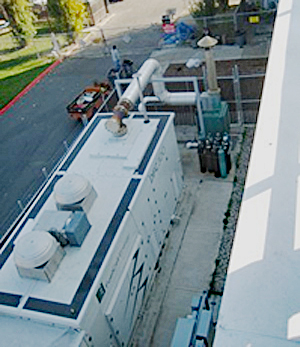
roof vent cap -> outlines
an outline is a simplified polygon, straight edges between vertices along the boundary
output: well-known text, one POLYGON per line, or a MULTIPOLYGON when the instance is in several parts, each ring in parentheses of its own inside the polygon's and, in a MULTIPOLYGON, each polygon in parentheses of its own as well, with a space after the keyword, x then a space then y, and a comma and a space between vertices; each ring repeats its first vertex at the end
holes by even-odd
POLYGON ((14 255, 15 262, 16 264, 26 268, 31 268, 38 267, 47 262, 54 254, 56 250, 58 244, 54 237, 47 232, 43 231, 33 231, 26 234, 18 240, 15 246, 14 255))
POLYGON ((23 236, 16 242, 14 250, 14 261, 20 276, 33 279, 45 280, 50 282, 54 275, 65 253, 65 252, 55 238, 46 231, 31 231, 23 236))
POLYGON ((58 181, 54 187, 54 196, 57 206, 59 210, 66 210, 70 211, 81 210, 88 212, 97 196, 96 192, 88 180, 84 177, 80 175, 76 174, 66 174, 58 181))
POLYGON ((65 174, 56 184, 54 188, 54 192, 56 201, 61 204, 73 204, 77 203, 86 197, 90 192, 92 188, 88 180, 84 177, 77 174, 65 174))

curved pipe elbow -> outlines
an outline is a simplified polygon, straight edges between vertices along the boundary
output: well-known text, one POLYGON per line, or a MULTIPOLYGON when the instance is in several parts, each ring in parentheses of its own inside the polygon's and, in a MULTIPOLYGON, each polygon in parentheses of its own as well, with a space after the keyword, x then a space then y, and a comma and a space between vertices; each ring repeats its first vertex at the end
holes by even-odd
POLYGON ((146 96, 145 98, 144 96, 143 102, 141 102, 138 106, 138 108, 139 112, 143 112, 143 106, 144 106, 148 103, 155 102, 159 102, 161 101, 159 97, 155 96, 146 96))
POLYGON ((129 100, 134 105, 139 98, 140 96, 140 88, 142 92, 143 91, 149 82, 153 74, 158 73, 159 73, 160 69, 161 69, 160 64, 156 59, 151 58, 147 60, 146 60, 144 64, 142 66, 138 71, 139 79, 139 86, 136 79, 133 79, 133 80, 127 88, 121 98, 120 101, 124 99, 129 100))
MULTIPOLYGON (((167 90, 163 81, 154 81, 152 82, 154 94, 159 98, 161 102, 165 104, 177 106, 180 105, 195 105, 196 103, 196 93, 194 92, 170 92, 167 90)), ((157 77, 159 78, 158 74, 157 74, 152 77, 157 77)))

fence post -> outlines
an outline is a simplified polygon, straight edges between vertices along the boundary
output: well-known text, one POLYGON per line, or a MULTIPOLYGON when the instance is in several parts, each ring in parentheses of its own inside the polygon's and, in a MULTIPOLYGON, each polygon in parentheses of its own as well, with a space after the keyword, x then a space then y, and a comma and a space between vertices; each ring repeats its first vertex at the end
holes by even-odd
POLYGON ((22 200, 17 200, 17 203, 19 207, 21 210, 22 212, 24 210, 24 206, 21 201, 22 200))
POLYGON ((236 32, 238 31, 238 27, 237 16, 237 12, 239 8, 238 5, 236 9, 234 12, 233 16, 234 30, 236 32))
POLYGON ((98 29, 100 30, 101 38, 103 42, 104 48, 104 52, 105 54, 109 54, 110 52, 107 42, 104 32, 102 28, 98 29))
POLYGON ((48 174, 46 168, 47 167, 43 167, 42 170, 42 172, 47 180, 48 177, 48 174))
POLYGON ((64 139, 63 144, 65 148, 66 152, 68 152, 69 148, 69 146, 66 140, 65 141, 64 139))
POLYGON ((241 95, 240 80, 238 66, 235 64, 232 70, 233 72, 233 84, 235 97, 237 114, 238 116, 238 123, 239 125, 243 125, 244 121, 243 116, 243 110, 242 106, 241 95))

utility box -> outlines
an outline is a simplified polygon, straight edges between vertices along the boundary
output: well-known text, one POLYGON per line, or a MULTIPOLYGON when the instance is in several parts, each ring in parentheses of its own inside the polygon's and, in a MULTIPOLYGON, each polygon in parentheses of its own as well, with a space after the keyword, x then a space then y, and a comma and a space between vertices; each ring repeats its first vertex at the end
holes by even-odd
POLYGON ((213 110, 204 110, 202 111, 206 133, 207 133, 211 132, 214 136, 217 132, 223 133, 225 132, 229 133, 230 131, 230 117, 228 105, 226 102, 222 101, 219 106, 218 108, 214 108, 213 110))
POLYGON ((89 223, 85 212, 81 211, 69 212, 71 211, 61 211, 45 210, 35 226, 32 230, 41 230, 50 232, 50 233, 59 240, 61 235, 61 237, 65 238, 66 242, 73 246, 81 246, 91 226, 89 223))
POLYGON ((69 243, 74 246, 81 246, 91 226, 90 225, 87 219, 86 214, 82 211, 76 211, 71 215, 73 216, 67 220, 65 227, 64 232, 69 243))

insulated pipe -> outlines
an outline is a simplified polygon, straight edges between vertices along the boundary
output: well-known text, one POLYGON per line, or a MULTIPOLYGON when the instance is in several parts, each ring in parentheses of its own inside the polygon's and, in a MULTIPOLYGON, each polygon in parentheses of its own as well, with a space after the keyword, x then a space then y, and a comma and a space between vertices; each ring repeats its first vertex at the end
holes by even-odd
POLYGON ((105 125, 107 130, 111 131, 115 136, 123 136, 127 132, 126 125, 122 121, 123 118, 127 116, 129 111, 133 108, 137 100, 140 98, 141 94, 147 85, 153 74, 156 70, 160 69, 160 63, 154 59, 148 59, 141 67, 138 72, 138 78, 134 78, 121 97, 117 104, 113 110, 113 115, 110 119, 106 121, 105 125))
POLYGON ((191 105, 196 104, 196 93, 194 92, 170 92, 166 90, 165 85, 163 81, 155 81, 154 78, 158 79, 162 77, 160 71, 161 73, 160 69, 159 69, 154 72, 153 76, 153 80, 154 80, 152 83, 154 94, 159 98, 162 103, 170 105, 191 105))
MULTIPOLYGON (((118 114, 119 106, 124 106, 127 108, 127 112, 134 107, 134 105, 140 97, 140 92, 144 90, 149 82, 150 82, 152 77, 158 79, 162 77, 161 68, 160 63, 156 60, 151 58, 146 61, 139 70, 138 73, 139 78, 133 80, 125 91, 115 108, 118 114)), ((165 85, 163 81, 154 81, 152 82, 154 94, 156 95, 155 99, 149 99, 149 97, 144 97, 144 104, 151 101, 159 101, 166 104, 173 105, 191 105, 196 103, 196 92, 174 92, 172 93, 166 90, 165 85)))
POLYGON ((144 109, 144 107, 147 103, 156 102, 160 102, 160 101, 159 97, 155 96, 145 96, 143 100, 143 103, 140 103, 138 106, 138 108, 139 112, 143 113, 144 109))
POLYGON ((146 105, 147 103, 156 102, 160 102, 169 105, 177 106, 186 105, 195 105, 196 103, 196 93, 192 92, 175 92, 171 93, 167 91, 166 92, 168 93, 165 93, 161 96, 148 96, 144 97, 143 103, 138 104, 138 109, 141 113, 143 110, 143 104, 146 105))
POLYGON ((195 105, 196 103, 196 93, 194 92, 176 92, 170 93, 172 92, 167 92, 167 94, 162 98, 160 98, 163 103, 165 104, 177 106, 180 105, 195 105))
POLYGON ((206 48, 208 49, 205 49, 205 57, 207 69, 207 77, 208 87, 210 92, 218 92, 220 91, 218 87, 217 80, 216 68, 214 59, 213 58, 213 54, 211 49, 210 48, 206 48))
POLYGON ((138 82, 135 78, 133 80, 125 91, 121 98, 119 102, 120 103, 124 100, 125 100, 131 104, 131 108, 134 108, 133 107, 140 96, 139 92, 144 90, 149 82, 151 78, 152 75, 158 70, 160 70, 160 65, 158 61, 154 59, 148 59, 142 66, 138 72, 139 80, 138 82))
MULTIPOLYGON (((119 101, 113 110, 113 115, 111 119, 106 122, 106 128, 111 131, 116 135, 121 136, 126 132, 126 126, 122 123, 122 119, 127 116, 129 111, 133 108, 138 99, 141 98, 141 94, 151 80, 152 77, 157 79, 162 78, 161 66, 157 60, 153 59, 147 59, 138 72, 138 78, 134 78, 121 97, 119 101)), ((172 93, 166 90, 165 85, 163 81, 153 81, 152 83, 154 92, 156 96, 155 99, 144 98, 139 107, 140 110, 145 111, 145 105, 147 101, 159 101, 165 104, 174 105, 195 105, 197 102, 197 97, 196 92, 174 92, 172 93)))

